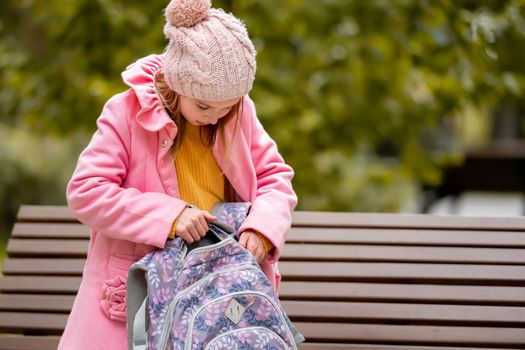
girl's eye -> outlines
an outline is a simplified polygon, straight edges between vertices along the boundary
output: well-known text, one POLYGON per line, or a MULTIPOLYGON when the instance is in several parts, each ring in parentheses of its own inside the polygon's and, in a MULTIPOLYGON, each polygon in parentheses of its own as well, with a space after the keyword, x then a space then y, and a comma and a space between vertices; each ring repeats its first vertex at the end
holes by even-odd
POLYGON ((197 105, 199 109, 204 110, 210 109, 208 108, 210 107, 200 105, 197 105))

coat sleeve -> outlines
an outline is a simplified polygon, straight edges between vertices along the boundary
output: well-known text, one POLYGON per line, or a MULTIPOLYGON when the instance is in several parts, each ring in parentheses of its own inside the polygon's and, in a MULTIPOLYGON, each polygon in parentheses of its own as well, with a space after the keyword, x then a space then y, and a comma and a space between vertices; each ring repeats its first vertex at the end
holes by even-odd
POLYGON ((121 94, 114 97, 107 102, 97 122, 97 130, 85 150, 80 154, 77 166, 67 187, 66 193, 69 206, 80 221, 99 233, 117 239, 152 245, 163 248, 175 219, 185 207, 187 203, 163 193, 142 192, 134 188, 122 188, 128 172, 130 161, 130 148, 131 138, 129 112, 129 107, 122 101, 125 97, 121 94))
POLYGON ((267 258, 268 262, 272 263, 278 260, 288 232, 291 225, 292 213, 297 203, 297 197, 292 187, 293 169, 285 163, 277 148, 276 144, 266 132, 257 117, 253 102, 246 96, 244 108, 249 107, 248 113, 244 115, 248 120, 243 122, 248 132, 251 157, 256 176, 256 191, 249 214, 239 231, 250 229, 256 230, 267 237, 275 248, 267 258))

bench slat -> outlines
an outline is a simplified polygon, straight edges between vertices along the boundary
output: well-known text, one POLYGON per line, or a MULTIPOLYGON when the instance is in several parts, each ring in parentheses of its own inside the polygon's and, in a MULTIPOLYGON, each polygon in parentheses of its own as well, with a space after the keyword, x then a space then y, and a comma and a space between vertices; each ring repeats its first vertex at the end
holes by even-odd
POLYGON ((5 350, 56 350, 58 346, 60 340, 60 336, 33 336, 25 335, 27 336, 15 335, 2 335, 0 338, 0 349, 5 350))
POLYGON ((81 282, 81 277, 59 276, 3 276, 0 280, 0 291, 8 293, 51 293, 76 294, 81 282))
POLYGON ((23 294, 0 294, 0 310, 7 311, 34 311, 57 312, 63 312, 70 313, 74 300, 74 296, 70 295, 45 295, 23 294))
POLYGON ((29 331, 34 332, 49 332, 46 334, 61 335, 66 324, 68 316, 67 314, 46 313, 38 312, 40 313, 18 312, 0 312, 0 331, 7 332, 29 331))
MULTIPOLYGON (((360 319, 365 319, 369 322, 373 320, 377 322, 388 320, 430 322, 428 323, 445 322, 482 322, 488 324, 508 323, 525 324, 525 307, 468 306, 452 305, 447 305, 415 304, 362 303, 342 302, 319 302, 289 301, 283 300, 283 305, 291 319, 323 321, 337 320, 337 322, 360 319)), ((24 311, 69 312, 74 300, 74 296, 60 295, 20 295, 0 294, 0 310, 7 311, 24 311)))
MULTIPOLYGON (((60 338, 59 336, 22 336, 11 335, 0 337, 0 349, 5 350, 53 350, 57 349, 60 338)), ((355 344, 337 344, 315 343, 302 343, 299 348, 301 350, 443 350, 443 348, 422 346, 409 346, 405 345, 401 346, 391 345, 377 345, 355 344)), ((474 350, 470 347, 468 348, 460 347, 447 347, 446 350, 474 350)), ((494 348, 476 348, 476 350, 495 350, 494 348)), ((506 348, 499 348, 497 350, 513 350, 506 348)))
POLYGON ((62 238, 85 239, 89 239, 90 233, 90 228, 79 223, 48 223, 50 222, 42 223, 41 222, 35 223, 21 223, 19 222, 14 225, 12 232, 12 237, 15 238, 62 238))
POLYGON ((81 275, 84 267, 85 259, 74 259, 70 258, 64 259, 55 258, 35 259, 11 258, 5 261, 3 271, 5 275, 20 274, 51 275, 81 275))
POLYGON ((448 216, 444 218, 443 216, 425 214, 359 213, 333 212, 320 212, 298 211, 293 214, 293 222, 295 226, 308 227, 324 227, 328 228, 345 227, 371 227, 378 228, 382 227, 395 228, 441 229, 464 229, 482 231, 496 229, 503 229, 511 231, 522 231, 525 226, 525 218, 521 217, 480 217, 448 216))
POLYGON ((17 221, 30 221, 63 222, 76 222, 78 221, 73 214, 73 212, 66 206, 42 205, 22 205, 19 209, 17 216, 17 221))
MULTIPOLYGON (((332 261, 400 261, 431 262, 464 263, 481 263, 500 264, 504 263, 525 264, 525 249, 497 249, 483 248, 429 247, 350 245, 351 246, 335 245, 297 244, 289 243, 284 246, 281 260, 332 261)), ((86 257, 89 240, 49 239, 19 239, 11 238, 7 247, 8 255, 12 257, 30 256, 37 257, 86 257)))
POLYGON ((515 264, 525 264, 525 249, 501 249, 479 248, 437 247, 393 246, 380 245, 382 246, 364 245, 337 245, 301 244, 287 243, 284 247, 281 257, 282 260, 327 261, 392 261, 431 262, 464 263, 515 264))
POLYGON ((31 256, 46 256, 80 257, 84 258, 86 257, 89 244, 88 240, 46 239, 15 239, 13 238, 9 240, 7 247, 7 252, 10 257, 31 256))
POLYGON ((377 344, 353 344, 345 343, 347 344, 335 343, 313 343, 305 342, 299 346, 299 350, 515 350, 515 349, 496 347, 498 348, 490 347, 492 348, 480 347, 473 348, 471 347, 445 347, 447 348, 430 346, 393 345, 377 344))
MULTIPOLYGON (((379 341, 402 342, 406 341, 412 342, 460 344, 482 344, 487 345, 491 344, 504 345, 525 345, 525 334, 522 329, 514 328, 474 327, 419 326, 409 325, 399 326, 395 325, 319 323, 296 322, 297 327, 307 339, 318 340, 323 339, 332 341, 365 341, 372 339, 379 341)), ((7 331, 22 329, 34 331, 61 332, 67 320, 67 314, 29 313, 0 312, 0 329, 7 331)))
MULTIPOLYGON (((485 231, 451 230, 392 229, 372 228, 311 228, 293 227, 286 238, 288 243, 367 244, 412 245, 475 246, 498 247, 525 247, 525 232, 485 231)), ((18 238, 89 238, 90 229, 79 223, 19 222, 14 225, 11 237, 18 238)))
POLYGON ((311 321, 344 322, 351 321, 355 322, 364 320, 368 323, 391 321, 406 322, 415 322, 429 324, 441 324, 445 322, 449 324, 470 323, 484 323, 484 326, 504 323, 516 326, 525 326, 525 307, 517 307, 454 305, 410 304, 351 302, 335 302, 289 301, 283 300, 282 304, 292 320, 311 321))
MULTIPOLYGON (((303 262, 285 261, 280 263, 280 271, 286 280, 328 280, 332 281, 371 280, 395 280, 432 281, 437 280, 466 283, 476 281, 485 281, 489 283, 515 283, 524 284, 525 266, 481 265, 439 264, 378 263, 370 263, 350 262, 346 263, 334 262, 303 262)), ((52 258, 40 259, 9 258, 4 265, 4 274, 9 275, 15 274, 38 275, 44 274, 49 275, 81 275, 84 264, 84 259, 56 259, 52 258)))
MULTIPOLYGON (((359 283, 308 282, 283 281, 279 293, 280 297, 284 300, 290 299, 307 300, 337 300, 348 301, 357 300, 380 301, 402 301, 421 302, 495 304, 510 305, 525 305, 525 287, 479 286, 452 286, 404 284, 359 283)), ((75 294, 81 282, 81 277, 57 276, 44 277, 38 276, 4 276, 0 281, 0 291, 4 292, 37 293, 50 293, 75 294)))
POLYGON ((319 282, 287 281, 282 281, 279 293, 280 298, 284 300, 342 300, 350 301, 354 300, 383 301, 425 302, 444 303, 463 303, 517 305, 525 305, 525 287, 487 286, 422 285, 418 284, 370 283, 319 282))
POLYGON ((321 262, 285 262, 279 264, 282 275, 288 280, 315 280, 346 281, 359 279, 374 280, 395 280, 400 279, 418 281, 433 281, 437 280, 466 283, 475 281, 498 282, 512 282, 524 284, 525 266, 477 265, 445 264, 419 264, 397 263, 359 263, 321 262))
POLYGON ((286 239, 287 243, 314 243, 337 244, 377 244, 400 245, 406 245, 457 246, 516 247, 525 247, 525 232, 493 231, 445 230, 446 229, 436 230, 438 229, 427 230, 416 228, 412 229, 378 228, 314 228, 292 227, 286 239))
POLYGON ((458 346, 462 345, 495 346, 506 346, 510 347, 517 346, 523 347, 525 343, 525 333, 522 328, 469 327, 426 326, 416 325, 390 325, 368 324, 359 324, 296 322, 295 326, 306 338, 313 342, 325 341, 332 342, 346 342, 357 341, 368 342, 383 343, 389 342, 391 343, 421 345, 449 345, 458 346))
MULTIPOLYGON (((434 228, 442 229, 465 228, 471 230, 480 230, 501 229, 522 231, 525 226, 525 218, 516 217, 508 218, 497 218, 448 216, 444 221, 442 216, 419 214, 345 213, 296 211, 293 215, 293 222, 295 226, 318 227, 371 227, 408 228, 412 227, 429 229, 434 228)), ((75 222, 77 221, 70 209, 65 206, 22 205, 18 213, 18 221, 75 222)))

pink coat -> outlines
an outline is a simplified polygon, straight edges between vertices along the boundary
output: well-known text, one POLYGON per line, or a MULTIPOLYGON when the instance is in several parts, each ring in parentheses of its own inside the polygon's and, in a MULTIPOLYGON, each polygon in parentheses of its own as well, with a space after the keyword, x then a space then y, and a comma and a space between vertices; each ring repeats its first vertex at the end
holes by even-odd
MULTIPOLYGON (((128 269, 132 263, 156 247, 163 248, 173 222, 186 205, 179 197, 176 171, 169 151, 178 129, 162 107, 153 83, 154 73, 163 66, 163 56, 151 55, 131 65, 122 74, 124 82, 132 88, 115 96, 107 102, 97 123, 98 129, 88 146, 80 155, 77 167, 67 188, 68 203, 80 221, 93 228, 82 281, 58 349, 128 349, 124 319, 125 283, 128 269)), ((277 290, 280 279, 277 267, 277 261, 291 223, 291 215, 297 200, 291 185, 293 170, 285 164, 274 142, 264 130, 256 116, 253 102, 246 96, 243 100, 242 126, 233 134, 234 124, 226 125, 226 137, 231 145, 231 158, 226 155, 221 142, 217 142, 213 149, 215 159, 235 190, 240 201, 252 202, 251 213, 240 230, 253 229, 266 235, 276 248, 274 254, 261 264, 264 272, 277 290)))

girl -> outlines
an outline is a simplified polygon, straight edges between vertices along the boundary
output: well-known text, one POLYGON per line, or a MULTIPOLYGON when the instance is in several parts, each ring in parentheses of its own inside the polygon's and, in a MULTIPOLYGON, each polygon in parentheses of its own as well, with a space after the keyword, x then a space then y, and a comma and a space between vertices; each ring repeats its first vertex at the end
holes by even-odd
POLYGON ((208 229, 207 222, 216 219, 208 213, 215 203, 226 200, 248 201, 252 204, 250 214, 240 229, 240 243, 254 255, 276 290, 280 284, 277 263, 297 200, 291 185, 293 170, 285 164, 273 141, 264 130, 256 116, 254 106, 247 94, 251 90, 256 70, 255 50, 242 23, 230 14, 210 7, 210 0, 172 0, 165 12, 167 20, 164 31, 169 43, 163 55, 153 55, 139 60, 122 72, 123 79, 130 89, 113 97, 107 102, 97 123, 98 129, 87 148, 80 155, 77 167, 67 188, 68 204, 80 221, 93 228, 82 282, 60 344, 59 349, 127 349, 125 318, 125 298, 127 271, 131 264, 155 248, 162 248, 167 240, 177 235, 189 243, 200 240, 208 229), (188 208, 189 203, 201 209, 188 208))

